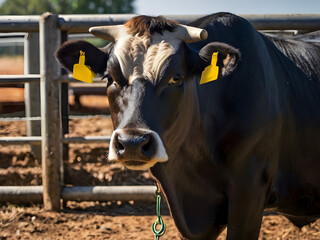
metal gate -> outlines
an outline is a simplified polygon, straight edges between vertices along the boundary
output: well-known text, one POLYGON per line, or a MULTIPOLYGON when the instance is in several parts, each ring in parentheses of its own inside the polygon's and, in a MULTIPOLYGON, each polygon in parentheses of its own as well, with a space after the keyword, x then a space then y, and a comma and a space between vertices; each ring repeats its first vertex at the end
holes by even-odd
MULTIPOLYGON (((58 15, 46 13, 40 16, 0 16, 0 32, 26 32, 28 36, 25 41, 26 75, 0 76, 0 84, 9 83, 26 83, 27 101, 26 106, 29 114, 28 119, 40 118, 34 114, 41 113, 41 136, 15 137, 0 137, 0 144, 29 144, 41 146, 43 186, 6 186, 0 187, 0 202, 9 202, 13 199, 20 199, 26 202, 43 200, 45 210, 60 210, 60 199, 83 201, 95 200, 99 201, 120 200, 155 200, 155 186, 98 186, 76 187, 64 187, 63 180, 63 145, 70 143, 109 142, 111 136, 97 137, 65 137, 68 132, 68 85, 73 79, 63 74, 60 67, 54 57, 54 53, 61 43, 67 40, 68 34, 73 33, 87 33, 90 26, 122 24, 136 15, 123 14, 115 15, 58 15), (40 99, 31 100, 37 88, 34 83, 40 84, 40 99), (40 109, 34 109, 33 101, 40 101, 40 109), (34 53, 39 50, 39 58, 34 53)), ((314 15, 243 15, 259 30, 297 30, 305 32, 320 30, 320 14, 314 15)), ((197 15, 181 15, 179 16, 165 16, 181 23, 185 23, 203 16, 197 15)), ((33 126, 29 123, 31 129, 40 129, 39 125, 33 126)))

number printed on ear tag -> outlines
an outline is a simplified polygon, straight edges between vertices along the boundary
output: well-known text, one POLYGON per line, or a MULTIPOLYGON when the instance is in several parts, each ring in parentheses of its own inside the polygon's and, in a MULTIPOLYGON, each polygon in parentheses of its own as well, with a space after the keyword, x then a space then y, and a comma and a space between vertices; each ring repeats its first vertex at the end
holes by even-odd
POLYGON ((216 65, 217 63, 218 52, 214 52, 212 56, 211 63, 211 65, 207 66, 202 73, 200 81, 200 84, 202 84, 210 82, 216 80, 218 77, 219 71, 219 67, 216 65))
POLYGON ((79 62, 78 64, 74 64, 73 69, 73 78, 74 78, 81 81, 89 83, 92 83, 93 78, 97 76, 96 75, 91 69, 89 66, 85 65, 85 52, 84 52, 80 50, 79 62))

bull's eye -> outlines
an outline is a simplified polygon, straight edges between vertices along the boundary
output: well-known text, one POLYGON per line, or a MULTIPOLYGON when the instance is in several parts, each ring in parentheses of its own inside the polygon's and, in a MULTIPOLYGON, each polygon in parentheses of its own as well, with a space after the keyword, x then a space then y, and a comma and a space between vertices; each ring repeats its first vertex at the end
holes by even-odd
POLYGON ((110 74, 107 74, 103 76, 102 80, 106 78, 107 78, 107 89, 113 82, 113 80, 110 74))
POLYGON ((169 80, 168 85, 180 85, 182 84, 183 76, 180 74, 176 74, 169 80))

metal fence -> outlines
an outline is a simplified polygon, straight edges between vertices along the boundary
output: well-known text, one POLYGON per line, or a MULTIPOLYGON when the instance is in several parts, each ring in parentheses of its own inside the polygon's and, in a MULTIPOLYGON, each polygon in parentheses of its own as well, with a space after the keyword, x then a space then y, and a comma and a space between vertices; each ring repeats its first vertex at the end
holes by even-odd
MULTIPOLYGON (((54 52, 67 38, 69 33, 87 33, 90 26, 122 24, 134 16, 129 14, 109 15, 57 15, 46 13, 40 16, 0 16, 0 32, 26 32, 25 45, 25 75, 0 76, 0 84, 9 83, 25 83, 27 119, 38 118, 41 113, 41 128, 39 122, 33 121, 28 121, 28 137, 0 137, 0 144, 32 144, 35 152, 41 153, 42 163, 42 173, 43 185, 23 187, 11 186, 0 187, 0 201, 5 202, 19 199, 23 202, 43 200, 45 210, 60 210, 60 200, 101 200, 105 201, 112 200, 154 200, 155 186, 110 186, 64 187, 63 180, 63 146, 69 143, 110 142, 110 136, 90 137, 65 137, 68 132, 68 83, 73 79, 61 74, 61 69, 54 57, 54 52), (34 103, 40 103, 39 107, 34 103)), ((259 30, 298 30, 304 32, 320 30, 320 14, 314 15, 243 15, 259 30)), ((203 16, 198 15, 181 15, 179 16, 165 16, 179 22, 185 23, 203 16)))

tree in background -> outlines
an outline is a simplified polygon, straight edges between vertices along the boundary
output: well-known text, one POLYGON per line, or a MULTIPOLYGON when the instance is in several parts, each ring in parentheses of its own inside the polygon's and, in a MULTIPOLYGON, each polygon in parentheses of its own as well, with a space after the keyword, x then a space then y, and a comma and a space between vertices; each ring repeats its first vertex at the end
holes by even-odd
POLYGON ((41 14, 45 12, 50 12, 60 14, 92 14, 115 13, 132 13, 134 9, 133 4, 134 0, 27 0, 5 0, 0 7, 0 14, 3 15, 30 15, 41 14))

